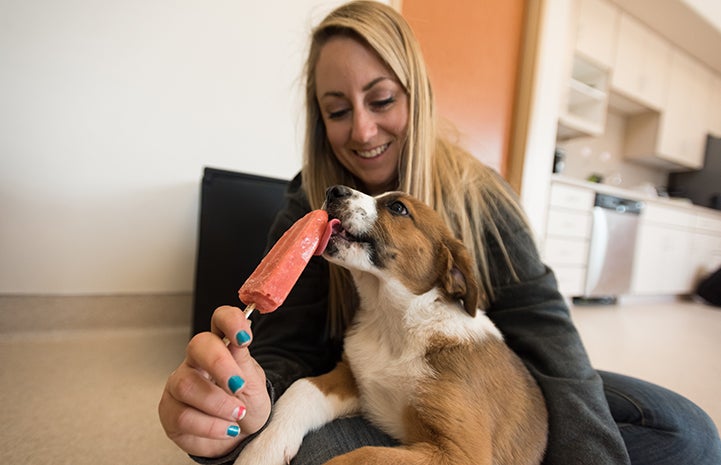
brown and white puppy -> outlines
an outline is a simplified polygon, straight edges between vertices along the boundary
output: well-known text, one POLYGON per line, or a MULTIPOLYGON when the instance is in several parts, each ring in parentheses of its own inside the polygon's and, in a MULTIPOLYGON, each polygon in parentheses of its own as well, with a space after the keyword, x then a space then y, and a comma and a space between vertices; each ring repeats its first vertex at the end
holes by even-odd
POLYGON ((364 447, 330 460, 328 464, 524 465, 541 463, 546 444, 548 416, 540 390, 517 356, 506 346, 499 331, 478 307, 479 289, 473 274, 474 263, 466 250, 431 208, 406 194, 392 192, 374 198, 340 185, 327 191, 326 209, 336 225, 323 257, 350 270, 360 298, 360 306, 344 339, 344 358, 329 374, 298 380, 278 400, 267 428, 244 449, 236 465, 285 465, 296 455, 305 434, 339 417, 361 414, 403 444, 397 448, 364 447))

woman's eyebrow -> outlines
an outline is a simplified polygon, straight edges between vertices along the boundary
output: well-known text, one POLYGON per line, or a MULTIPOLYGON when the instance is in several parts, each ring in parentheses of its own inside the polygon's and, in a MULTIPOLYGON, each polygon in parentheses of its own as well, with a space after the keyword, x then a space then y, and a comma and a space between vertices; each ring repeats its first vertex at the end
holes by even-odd
POLYGON ((369 90, 379 82, 388 79, 390 79, 386 77, 382 76, 373 80, 364 86, 362 90, 364 91, 368 91, 369 90))
MULTIPOLYGON (((362 88, 362 91, 366 92, 372 88, 378 83, 384 80, 388 80, 388 77, 381 76, 381 77, 376 78, 371 81, 362 88)), ((323 94, 321 98, 328 97, 332 97, 345 98, 345 93, 338 91, 328 91, 323 94)))

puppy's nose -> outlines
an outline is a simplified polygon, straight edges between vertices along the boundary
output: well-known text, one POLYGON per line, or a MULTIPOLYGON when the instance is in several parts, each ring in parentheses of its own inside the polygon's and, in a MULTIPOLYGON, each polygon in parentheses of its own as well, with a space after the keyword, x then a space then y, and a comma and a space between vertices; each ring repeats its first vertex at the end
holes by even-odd
POLYGON ((349 187, 341 185, 336 185, 327 189, 326 194, 326 201, 331 202, 335 200, 350 196, 352 194, 352 190, 349 187))

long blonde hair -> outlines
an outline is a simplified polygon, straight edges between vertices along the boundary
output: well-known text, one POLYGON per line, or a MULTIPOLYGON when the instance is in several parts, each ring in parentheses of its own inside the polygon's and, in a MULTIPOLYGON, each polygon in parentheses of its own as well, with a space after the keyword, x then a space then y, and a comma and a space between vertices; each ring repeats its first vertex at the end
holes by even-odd
MULTIPOLYGON (((513 268, 494 220, 500 217, 492 212, 500 203, 509 206, 523 219, 523 214, 513 194, 498 175, 456 144, 439 134, 430 82, 420 48, 409 25, 399 13, 389 6, 373 1, 356 1, 344 5, 331 12, 313 31, 306 67, 306 129, 303 168, 303 185, 312 208, 322 207, 326 188, 337 183, 358 187, 355 179, 336 159, 329 144, 316 95, 315 66, 321 49, 330 38, 340 35, 351 37, 369 46, 394 73, 408 95, 409 117, 406 142, 403 147, 398 168, 398 188, 422 200, 439 212, 454 232, 465 244, 478 263, 477 276, 483 291, 482 305, 487 305, 493 297, 485 239, 488 232, 500 244, 509 268, 513 268)), ((331 334, 340 336, 352 317, 357 302, 348 272, 331 264, 329 307, 331 334)))

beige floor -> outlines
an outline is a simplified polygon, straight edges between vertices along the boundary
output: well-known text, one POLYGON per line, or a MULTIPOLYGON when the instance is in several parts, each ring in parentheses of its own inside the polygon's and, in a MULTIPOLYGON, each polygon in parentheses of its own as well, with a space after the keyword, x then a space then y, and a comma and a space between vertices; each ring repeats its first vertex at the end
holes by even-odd
POLYGON ((721 430, 721 344, 721 309, 688 301, 682 302, 666 302, 630 303, 618 306, 598 307, 572 307, 572 314, 583 339, 592 362, 596 368, 619 372, 654 382, 682 394, 704 408, 721 430))
MULTIPOLYGON (((188 464, 193 463, 166 439, 157 419, 156 407, 166 376, 181 361, 188 334, 187 326, 135 328, 124 325, 120 329, 60 330, 25 331, 20 329, 0 332, 0 463, 85 465, 103 463, 135 465, 150 464, 188 464)), ((721 312, 695 303, 663 303, 623 305, 616 307, 582 307, 573 309, 573 314, 593 362, 599 367, 635 375, 671 388, 689 397, 708 411, 719 426, 721 421, 721 312)), ((0 300, 0 310, 7 312, 21 310, 10 306, 0 300)))

